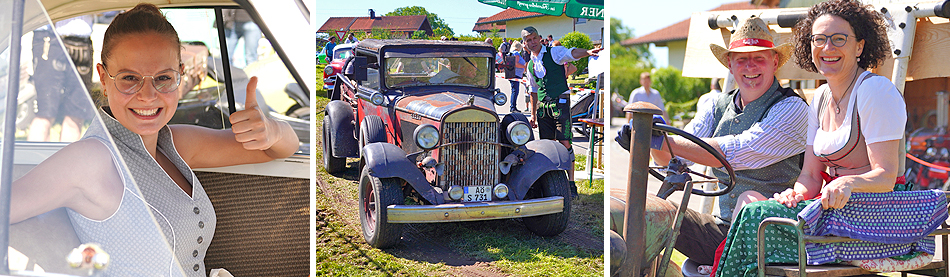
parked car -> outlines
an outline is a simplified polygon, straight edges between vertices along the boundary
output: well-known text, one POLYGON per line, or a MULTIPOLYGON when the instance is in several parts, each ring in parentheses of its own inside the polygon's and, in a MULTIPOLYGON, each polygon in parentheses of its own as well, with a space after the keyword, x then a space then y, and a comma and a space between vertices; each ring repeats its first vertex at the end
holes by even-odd
POLYGON ((331 98, 331 94, 334 90, 336 79, 336 73, 342 72, 343 64, 347 58, 353 56, 353 50, 356 45, 355 43, 350 43, 348 44, 342 44, 338 45, 334 48, 332 61, 324 67, 323 76, 324 84, 323 88, 327 91, 327 96, 331 98))
MULTIPOLYGON (((298 102, 287 93, 291 90, 308 95, 315 90, 315 69, 307 57, 311 50, 309 11, 314 8, 312 1, 212 0, 168 0, 157 4, 176 28, 184 45, 182 56, 186 69, 183 74, 179 107, 171 124, 190 124, 221 129, 229 127, 228 114, 242 108, 245 85, 249 76, 259 76, 258 101, 270 116, 290 123, 301 139, 299 151, 291 157, 266 163, 194 170, 216 210, 217 224, 213 239, 203 259, 207 269, 224 268, 237 276, 303 276, 309 273, 308 211, 310 195, 310 117, 288 117, 283 109, 298 102), (228 51, 214 26, 221 26, 220 10, 244 8, 260 28, 273 51, 262 52, 260 60, 242 69, 227 65, 228 51)), ((0 240, 0 256, 11 260, 0 269, 0 275, 9 274, 8 263, 13 273, 31 276, 109 275, 109 268, 71 268, 66 258, 80 243, 64 208, 60 208, 10 226, 8 210, 0 210, 0 233, 11 240, 0 240)), ((13 0, 0 2, 0 10, 5 11, 7 25, 0 25, 0 98, 34 97, 34 93, 7 85, 23 80, 18 67, 9 67, 11 60, 26 63, 30 58, 17 55, 30 53, 28 37, 31 31, 54 22, 78 16, 130 9, 141 0, 93 1, 13 0), (25 51, 15 48, 24 44, 25 51)), ((15 125, 3 126, 4 142, 16 138, 3 146, 14 146, 12 155, 3 155, 0 174, 16 179, 69 143, 25 141, 31 126, 17 130, 15 125)), ((95 99, 86 93, 77 104, 86 117, 79 125, 81 132, 102 124, 96 112, 95 99)), ((131 231, 162 234, 157 222, 149 226, 129 226, 131 231)), ((190 263, 170 269, 171 276, 194 271, 190 263)), ((5 118, 22 118, 21 108, 2 110, 5 118)), ((130 258, 113 255, 111 261, 123 261, 127 264, 130 258)), ((63 47, 51 47, 48 53, 65 53, 63 47)), ((147 249, 151 254, 175 250, 169 249, 147 249)), ((128 175, 123 162, 119 161, 116 168, 128 175)), ((33 75, 34 81, 44 81, 49 76, 33 75)), ((67 71, 78 79, 77 71, 68 67, 67 71)), ((60 130, 63 124, 55 123, 51 130, 60 130)), ((93 33, 93 45, 102 43, 93 33)), ((207 149, 207 155, 216 155, 216 149, 207 149)), ((4 179, 3 187, 10 187, 9 179, 4 179)), ((100 30, 104 25, 94 25, 93 30, 100 30)))
POLYGON ((336 89, 340 91, 326 107, 323 128, 324 166, 331 173, 346 169, 345 158, 360 158, 359 207, 363 238, 370 245, 381 249, 398 244, 404 223, 430 223, 522 218, 527 228, 539 236, 554 236, 565 230, 570 214, 571 200, 566 170, 573 166, 565 147, 554 140, 533 140, 533 132, 522 114, 516 113, 500 116, 494 108, 506 104, 506 96, 495 89, 493 70, 495 51, 491 46, 477 42, 411 40, 380 40, 368 39, 360 42, 355 49, 355 56, 347 59, 343 73, 337 73, 336 89))

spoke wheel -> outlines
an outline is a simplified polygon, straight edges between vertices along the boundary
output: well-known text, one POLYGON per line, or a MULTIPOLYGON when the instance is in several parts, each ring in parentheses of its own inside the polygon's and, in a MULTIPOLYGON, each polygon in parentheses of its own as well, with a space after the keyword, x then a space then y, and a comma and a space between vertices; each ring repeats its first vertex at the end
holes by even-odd
POLYGON ((369 245, 378 248, 388 248, 397 244, 401 237, 403 224, 388 223, 387 216, 387 207, 390 205, 402 204, 404 198, 400 187, 400 183, 398 179, 391 178, 381 179, 369 175, 369 170, 364 168, 361 175, 360 182, 360 197, 359 201, 360 205, 360 216, 363 238, 369 245))

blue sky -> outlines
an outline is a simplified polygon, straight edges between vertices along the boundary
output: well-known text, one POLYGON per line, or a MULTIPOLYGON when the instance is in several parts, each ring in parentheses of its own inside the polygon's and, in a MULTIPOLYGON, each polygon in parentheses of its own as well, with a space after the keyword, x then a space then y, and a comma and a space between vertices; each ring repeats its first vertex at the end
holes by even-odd
MULTIPOLYGON (((634 29, 634 36, 638 37, 666 27, 682 20, 690 18, 693 12, 707 11, 719 6, 724 3, 731 3, 749 0, 675 0, 655 1, 633 0, 608 0, 606 13, 611 17, 620 19, 625 26, 634 29)), ((665 47, 650 47, 658 67, 666 67, 668 52, 665 47)))
POLYGON ((321 1, 315 13, 315 23, 317 30, 329 17, 362 16, 368 16, 368 9, 374 9, 377 15, 381 15, 392 11, 397 8, 409 6, 421 6, 431 13, 435 13, 449 25, 457 35, 477 35, 471 31, 478 17, 487 17, 502 11, 501 8, 480 3, 476 0, 415 0, 411 1, 401 0, 384 1, 376 0, 344 0, 342 1, 321 1))

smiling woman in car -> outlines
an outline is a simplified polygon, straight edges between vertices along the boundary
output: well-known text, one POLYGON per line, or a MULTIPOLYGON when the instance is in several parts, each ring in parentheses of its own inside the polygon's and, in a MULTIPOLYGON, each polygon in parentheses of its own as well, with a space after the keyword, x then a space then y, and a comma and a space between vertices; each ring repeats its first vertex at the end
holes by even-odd
POLYGON ((255 94, 257 79, 253 77, 247 87, 248 100, 244 110, 230 114, 231 130, 216 130, 195 126, 178 125, 166 126, 177 109, 182 68, 180 55, 181 48, 177 32, 153 4, 140 4, 115 18, 104 35, 101 62, 97 67, 107 104, 98 111, 105 127, 93 124, 82 139, 62 149, 13 183, 10 220, 15 223, 60 207, 66 207, 80 241, 97 243, 113 257, 104 274, 116 276, 205 276, 204 257, 213 236, 216 223, 214 210, 207 195, 191 169, 264 162, 292 155, 298 149, 298 138, 288 123, 271 119, 257 106, 255 94))

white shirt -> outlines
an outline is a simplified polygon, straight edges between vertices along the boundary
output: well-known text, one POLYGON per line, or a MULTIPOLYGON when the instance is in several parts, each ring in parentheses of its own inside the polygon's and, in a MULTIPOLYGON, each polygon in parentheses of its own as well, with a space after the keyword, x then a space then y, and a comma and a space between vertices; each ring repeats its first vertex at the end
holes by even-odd
MULTIPOLYGON (((824 94, 814 96, 808 113, 807 145, 813 145, 815 154, 830 154, 842 148, 849 139, 850 135, 853 109, 857 107, 860 122, 861 132, 865 139, 866 144, 901 139, 903 134, 907 118, 905 103, 901 94, 887 78, 880 76, 874 76, 862 81, 869 72, 863 72, 858 78, 858 82, 849 97, 848 106, 841 112, 846 112, 845 118, 837 130, 831 131, 821 130, 818 112, 819 102, 824 94)), ((826 84, 819 87, 817 91, 831 93, 826 84)), ((833 112, 833 109, 826 108, 826 112, 833 112)))
MULTIPOLYGON (((560 65, 563 65, 569 62, 578 60, 579 59, 572 56, 572 51, 576 48, 571 48, 569 49, 562 46, 558 46, 552 47, 542 46, 541 49, 537 55, 532 54, 531 61, 533 62, 535 75, 539 78, 543 78, 546 74, 546 69, 544 68, 542 59, 545 53, 550 49, 552 58, 554 62, 560 65)), ((535 93, 538 91, 539 87, 533 78, 527 78, 529 82, 528 86, 530 93, 535 93)))
MULTIPOLYGON (((754 123, 750 128, 737 135, 717 137, 716 140, 725 157, 735 170, 754 169, 761 168, 775 163, 802 152, 805 148, 808 105, 797 97, 787 97, 773 105, 766 116, 759 122, 754 123)), ((718 124, 715 120, 713 107, 697 113, 695 117, 683 130, 698 137, 707 138, 712 136, 718 124)))
POLYGON ((633 90, 630 95, 628 103, 632 103, 642 101, 651 103, 656 106, 661 110, 665 111, 665 107, 664 102, 659 92, 655 89, 651 88, 649 94, 642 86, 633 90))
POLYGON ((697 106, 696 111, 698 115, 704 109, 712 109, 714 106, 717 98, 722 92, 718 90, 712 90, 702 95, 697 102, 697 106))

